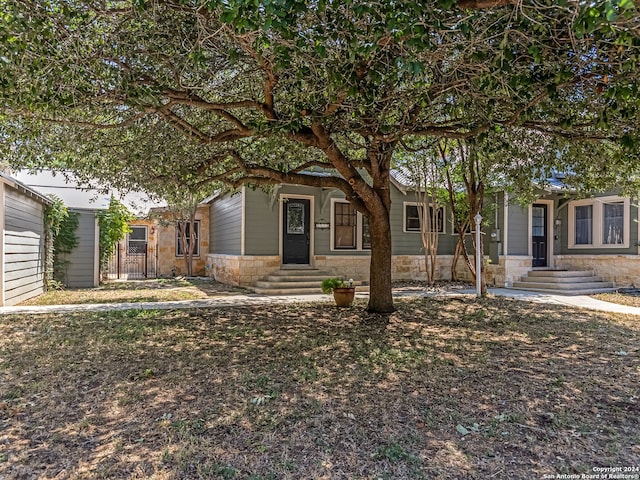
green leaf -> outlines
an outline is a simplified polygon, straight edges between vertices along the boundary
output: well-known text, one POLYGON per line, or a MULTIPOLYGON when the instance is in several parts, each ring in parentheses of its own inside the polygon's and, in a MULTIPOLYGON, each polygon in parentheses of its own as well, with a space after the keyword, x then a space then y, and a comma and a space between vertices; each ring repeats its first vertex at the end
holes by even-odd
POLYGON ((634 0, 620 0, 618 3, 619 8, 623 10, 627 10, 634 9, 635 5, 634 0))
POLYGON ((456 426, 456 430, 463 436, 465 436, 471 433, 468 429, 463 426, 459 424, 456 426))

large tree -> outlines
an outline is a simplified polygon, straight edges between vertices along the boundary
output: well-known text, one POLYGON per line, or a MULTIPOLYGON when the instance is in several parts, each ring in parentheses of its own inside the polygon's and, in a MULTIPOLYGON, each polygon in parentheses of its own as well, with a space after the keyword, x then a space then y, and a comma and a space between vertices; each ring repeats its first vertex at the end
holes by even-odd
MULTIPOLYGON (((395 150, 414 137, 472 139, 490 130, 526 130, 601 146, 637 179, 638 163, 628 162, 625 148, 634 151, 638 120, 638 61, 640 57, 640 28, 633 1, 465 0, 366 2, 319 0, 5 0, 0 18, 0 76, 4 154, 16 165, 37 161, 88 171, 99 177, 125 176, 128 168, 156 162, 167 172, 187 166, 199 175, 200 182, 223 181, 233 186, 287 183, 340 189, 359 211, 369 218, 372 243, 369 310, 392 312, 389 170, 395 150), (189 161, 173 166, 169 156, 153 156, 142 150, 149 138, 180 137, 180 148, 194 152, 189 161), (308 170, 320 167, 332 172, 330 176, 309 175, 308 170)), ((605 157, 590 159, 595 168, 605 157)))

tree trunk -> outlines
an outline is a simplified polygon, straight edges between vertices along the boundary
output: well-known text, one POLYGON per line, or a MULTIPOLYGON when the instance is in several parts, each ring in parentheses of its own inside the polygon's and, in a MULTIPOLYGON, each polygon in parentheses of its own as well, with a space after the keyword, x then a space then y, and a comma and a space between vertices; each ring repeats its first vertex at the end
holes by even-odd
POLYGON ((193 276, 193 256, 196 243, 198 240, 198 233, 195 228, 195 208, 190 211, 189 218, 189 235, 188 248, 185 252, 187 256, 187 268, 188 276, 193 276))
POLYGON ((185 272, 185 276, 190 276, 190 269, 188 253, 188 246, 187 241, 186 230, 188 222, 184 220, 178 220, 178 226, 180 233, 180 238, 182 250, 182 255, 184 264, 185 272))
POLYGON ((390 220, 388 214, 386 216, 374 215, 370 215, 371 252, 370 275, 370 286, 369 301, 367 310, 371 312, 380 313, 390 313, 395 311, 392 295, 391 266, 392 261, 391 250, 391 233, 390 220))

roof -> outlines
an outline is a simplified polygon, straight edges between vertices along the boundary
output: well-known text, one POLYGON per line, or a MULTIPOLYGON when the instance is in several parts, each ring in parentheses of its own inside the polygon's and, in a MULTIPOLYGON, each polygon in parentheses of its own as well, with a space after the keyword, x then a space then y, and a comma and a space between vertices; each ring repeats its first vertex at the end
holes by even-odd
POLYGON ((33 189, 16 179, 4 173, 0 172, 0 177, 4 183, 9 184, 9 185, 26 194, 35 198, 42 203, 48 205, 53 204, 52 200, 39 192, 33 189))
POLYGON ((98 210, 107 209, 112 195, 126 206, 130 211, 139 216, 145 216, 151 208, 164 207, 166 203, 153 200, 146 194, 142 192, 130 192, 124 193, 114 189, 99 186, 93 187, 84 186, 75 180, 71 172, 56 172, 49 170, 34 172, 23 170, 15 174, 16 178, 31 189, 43 195, 54 195, 61 199, 68 208, 98 210))

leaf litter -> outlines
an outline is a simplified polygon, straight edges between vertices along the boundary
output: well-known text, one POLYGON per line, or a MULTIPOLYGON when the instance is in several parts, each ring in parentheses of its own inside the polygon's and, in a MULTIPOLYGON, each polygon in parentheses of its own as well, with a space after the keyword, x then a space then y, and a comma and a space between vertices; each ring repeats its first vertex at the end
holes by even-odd
POLYGON ((277 305, 172 311, 136 311, 1 317, 0 322, 0 479, 113 478, 190 479, 348 478, 375 479, 541 478, 546 475, 591 473, 596 466, 636 466, 640 464, 639 318, 495 298, 399 299, 396 312, 387 316, 365 314, 363 302, 345 310, 324 304, 277 305))

